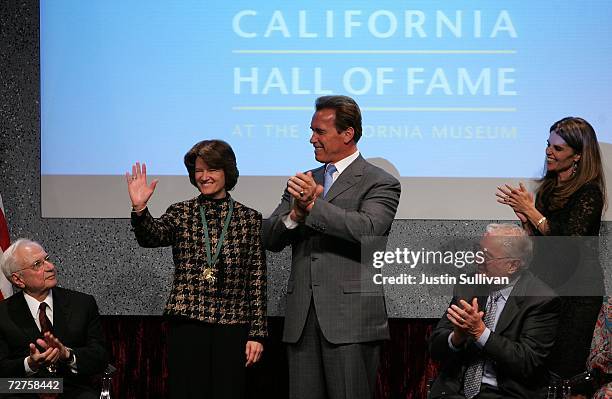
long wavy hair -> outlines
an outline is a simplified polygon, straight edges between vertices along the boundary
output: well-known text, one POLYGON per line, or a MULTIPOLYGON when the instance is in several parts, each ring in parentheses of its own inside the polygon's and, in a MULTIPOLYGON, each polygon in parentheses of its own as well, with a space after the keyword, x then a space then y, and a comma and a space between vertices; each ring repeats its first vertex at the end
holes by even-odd
POLYGON ((576 153, 581 154, 579 161, 575 166, 575 173, 566 181, 559 183, 557 173, 547 171, 545 166, 544 175, 539 181, 540 185, 537 190, 537 200, 536 205, 538 209, 544 209, 543 199, 547 198, 547 204, 550 210, 557 210, 565 206, 570 196, 587 183, 595 184, 603 194, 604 207, 607 207, 605 182, 600 150, 596 134, 592 126, 584 119, 577 117, 566 117, 554 123, 549 132, 558 134, 576 153))

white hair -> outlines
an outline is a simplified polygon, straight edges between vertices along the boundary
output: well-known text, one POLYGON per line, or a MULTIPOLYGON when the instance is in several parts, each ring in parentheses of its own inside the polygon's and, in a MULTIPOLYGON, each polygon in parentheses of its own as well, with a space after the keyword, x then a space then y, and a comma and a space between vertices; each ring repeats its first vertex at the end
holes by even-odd
POLYGON ((506 223, 502 224, 489 224, 486 228, 486 235, 496 237, 500 237, 500 242, 505 256, 521 260, 521 269, 528 268, 533 256, 533 242, 525 230, 521 227, 515 224, 510 224, 506 223))
POLYGON ((1 266, 2 272, 11 283, 12 281, 11 277, 13 273, 18 272, 21 267, 21 260, 17 258, 16 253, 19 248, 25 245, 33 245, 31 244, 40 245, 38 243, 29 239, 21 238, 12 243, 7 249, 4 253, 0 259, 1 266))

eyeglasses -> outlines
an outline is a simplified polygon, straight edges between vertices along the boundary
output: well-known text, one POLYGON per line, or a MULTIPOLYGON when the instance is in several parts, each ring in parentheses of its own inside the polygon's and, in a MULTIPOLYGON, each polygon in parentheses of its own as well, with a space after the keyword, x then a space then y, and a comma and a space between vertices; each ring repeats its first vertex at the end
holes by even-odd
POLYGON ((17 270, 17 272, 22 271, 27 269, 31 269, 35 271, 40 271, 46 263, 52 263, 50 259, 50 255, 47 254, 43 259, 36 260, 32 265, 21 269, 17 270))
MULTIPOLYGON (((485 256, 487 255, 483 256, 485 262, 491 262, 496 260, 513 259, 519 259, 515 257, 495 257, 485 256)), ((485 253, 486 255, 486 252, 485 253)))
POLYGON ((479 245, 475 245, 472 250, 476 253, 481 253, 484 260, 484 262, 490 262, 498 260, 511 259, 517 259, 519 258, 507 256, 503 257, 494 257, 490 256, 488 250, 484 248, 479 245))

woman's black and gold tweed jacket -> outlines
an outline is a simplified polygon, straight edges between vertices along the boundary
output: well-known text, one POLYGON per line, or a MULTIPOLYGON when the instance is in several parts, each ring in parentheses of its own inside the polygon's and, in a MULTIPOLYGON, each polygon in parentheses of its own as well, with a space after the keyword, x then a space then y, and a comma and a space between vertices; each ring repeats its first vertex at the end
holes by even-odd
POLYGON ((266 271, 265 252, 262 246, 260 233, 262 220, 262 214, 235 201, 233 214, 218 261, 213 269, 215 281, 205 278, 206 256, 204 230, 199 208, 204 205, 213 255, 229 208, 229 195, 221 200, 208 199, 201 195, 195 198, 171 205, 159 219, 154 219, 146 209, 140 216, 132 212, 132 224, 139 246, 151 248, 171 245, 175 267, 173 286, 165 308, 166 315, 187 317, 209 323, 232 324, 248 324, 250 338, 262 338, 267 335, 266 316, 266 271))

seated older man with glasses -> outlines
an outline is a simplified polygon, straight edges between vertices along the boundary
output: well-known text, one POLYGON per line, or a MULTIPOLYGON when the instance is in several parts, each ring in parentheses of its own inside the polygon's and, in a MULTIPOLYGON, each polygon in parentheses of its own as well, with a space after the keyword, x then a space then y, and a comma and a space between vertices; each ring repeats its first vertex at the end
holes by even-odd
POLYGON ((442 362, 442 370, 431 390, 431 398, 465 398, 469 399, 518 398, 532 399, 545 397, 549 378, 546 362, 554 343, 561 308, 559 299, 549 287, 534 276, 527 269, 532 253, 532 242, 523 229, 516 225, 506 224, 491 224, 479 244, 485 253, 484 260, 478 267, 478 273, 491 277, 502 277, 508 284, 492 286, 457 286, 450 306, 434 330, 430 340, 430 350, 433 358, 442 362))
MULTIPOLYGON (((64 394, 59 397, 66 398, 98 398, 90 383, 90 377, 103 371, 107 364, 107 355, 97 306, 93 296, 58 287, 56 269, 49 256, 40 244, 26 239, 19 239, 10 246, 0 258, 2 272, 13 285, 21 290, 0 303, 0 377, 25 377, 40 378, 61 377, 64 381, 64 394)), ((28 397, 19 394, 19 398, 28 397)))

